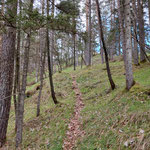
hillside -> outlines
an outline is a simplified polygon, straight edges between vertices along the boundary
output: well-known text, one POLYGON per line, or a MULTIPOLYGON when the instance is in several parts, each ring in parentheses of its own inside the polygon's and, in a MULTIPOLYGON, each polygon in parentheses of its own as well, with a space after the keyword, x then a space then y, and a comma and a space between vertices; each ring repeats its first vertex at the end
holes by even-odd
MULTIPOLYGON (((46 149, 55 150, 61 150, 62 148, 70 120, 72 118, 76 101, 76 94, 72 86, 73 81, 72 76, 74 76, 78 84, 84 105, 83 109, 81 111, 81 116, 80 120, 84 136, 80 136, 77 140, 76 145, 74 149, 83 150, 104 150, 108 149, 113 150, 122 149, 120 150, 128 149, 137 150, 141 149, 148 150, 150 149, 150 123, 149 125, 150 117, 150 76, 149 63, 144 63, 137 67, 134 67, 134 76, 136 83, 128 93, 125 89, 125 78, 123 62, 120 58, 115 58, 117 61, 110 62, 111 69, 113 78, 117 86, 117 88, 113 91, 110 90, 110 86, 107 77, 105 65, 100 63, 100 56, 98 55, 93 58, 93 67, 84 67, 83 69, 77 68, 77 71, 72 72, 72 68, 68 68, 61 73, 56 73, 54 76, 54 82, 56 94, 60 104, 56 106, 52 103, 49 90, 49 81, 47 77, 44 81, 44 86, 41 101, 41 116, 36 119, 36 103, 38 94, 38 90, 35 88, 39 83, 27 87, 27 91, 33 91, 33 95, 26 98, 25 103, 24 128, 23 137, 23 149, 35 149, 42 150, 46 149)), ((15 145, 15 138, 14 127, 15 119, 13 105, 12 105, 8 131, 8 141, 5 148, 12 150, 15 145)), ((32 76, 28 80, 29 82, 33 81, 32 76)))

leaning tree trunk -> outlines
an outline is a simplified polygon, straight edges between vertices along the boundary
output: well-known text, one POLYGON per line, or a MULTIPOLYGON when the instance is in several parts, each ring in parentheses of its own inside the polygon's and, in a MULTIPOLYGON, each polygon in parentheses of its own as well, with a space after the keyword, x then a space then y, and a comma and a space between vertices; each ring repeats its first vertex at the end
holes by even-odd
MULTIPOLYGON (((13 84, 13 79, 14 61, 15 44, 16 34, 16 30, 12 27, 6 22, 5 23, 6 28, 6 32, 2 34, 2 47, 0 47, 0 147, 1 147, 5 144, 6 140, 6 136, 8 123, 10 110, 11 103, 11 99, 13 84)), ((11 20, 11 24, 14 25, 15 25, 15 19, 13 21, 11 17, 13 16, 15 18, 17 12, 17 1, 7 1, 7 14, 8 16, 11 20)))
MULTIPOLYGON (((16 117, 17 124, 16 141, 16 148, 21 147, 22 139, 23 125, 24 109, 24 102, 26 89, 27 79, 28 66, 29 58, 30 43, 31 41, 31 28, 29 28, 29 32, 27 33, 26 42, 24 53, 23 71, 22 80, 22 84, 20 90, 19 97, 18 95, 17 111, 17 119, 16 117)), ((34 0, 30 0, 30 4, 29 8, 30 14, 33 10, 33 6, 34 0)), ((30 19, 30 16, 29 17, 30 19)))
POLYGON ((100 33, 102 42, 105 55, 105 59, 107 71, 108 77, 111 87, 112 90, 116 89, 115 88, 115 84, 112 78, 110 69, 109 64, 108 54, 107 51, 104 39, 103 30, 102 21, 101 17, 101 13, 99 5, 99 1, 97 0, 96 1, 97 10, 98 14, 97 12, 98 16, 99 29, 100 31, 99 30, 100 33))
MULTIPOLYGON (((51 90, 51 94, 54 104, 58 104, 58 102, 55 95, 54 87, 52 74, 51 65, 50 49, 49 46, 49 27, 48 26, 49 22, 47 18, 47 25, 46 34, 47 49, 48 62, 49 76, 50 86, 51 90)), ((49 0, 47 0, 47 17, 49 16, 49 0)))
POLYGON ((140 46, 140 62, 145 62, 146 60, 145 53, 144 55, 145 51, 145 35, 144 24, 144 20, 143 16, 144 18, 143 13, 143 2, 141 0, 137 0, 138 4, 137 2, 138 6, 138 17, 139 31, 139 42, 143 44, 138 45, 140 46))
POLYGON ((125 7, 125 29, 126 45, 126 61, 125 59, 126 66, 125 64, 126 68, 125 66, 126 74, 126 89, 129 90, 134 84, 133 74, 132 63, 132 50, 131 35, 131 21, 130 17, 131 19, 130 6, 130 0, 126 0, 125 7))
POLYGON ((6 141, 6 135, 8 123, 10 109, 11 103, 11 99, 13 79, 14 60, 15 44, 15 30, 11 27, 7 27, 7 32, 3 34, 2 39, 2 48, 0 48, 0 85, 0 147, 2 147, 6 141))

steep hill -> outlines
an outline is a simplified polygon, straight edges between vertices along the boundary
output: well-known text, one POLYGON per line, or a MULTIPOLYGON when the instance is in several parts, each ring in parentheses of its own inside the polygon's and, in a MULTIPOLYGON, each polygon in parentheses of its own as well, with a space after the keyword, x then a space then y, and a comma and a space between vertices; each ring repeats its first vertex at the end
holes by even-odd
MULTIPOLYGON (((77 141, 76 145, 74 149, 83 150, 119 150, 117 149, 137 150, 141 149, 148 150, 150 149, 150 98, 150 71, 148 62, 140 65, 141 66, 134 67, 134 77, 136 84, 129 92, 125 90, 125 75, 123 62, 121 58, 115 58, 116 60, 110 63, 113 78, 117 86, 116 90, 111 91, 107 76, 105 64, 100 64, 100 56, 98 55, 93 58, 93 67, 84 67, 83 69, 77 68, 77 71, 73 71, 73 68, 68 68, 61 73, 57 73, 54 75, 54 79, 56 95, 60 103, 60 104, 55 107, 50 96, 49 84, 48 77, 44 81, 44 86, 41 103, 41 116, 36 119, 36 104, 38 93, 37 87, 39 83, 28 86, 28 91, 32 91, 30 96, 25 101, 24 133, 23 138, 23 149, 35 149, 42 150, 46 149, 55 150, 61 150, 66 137, 66 133, 68 129, 68 125, 73 115, 76 99, 75 93, 72 87, 72 75, 76 77, 79 89, 82 94, 82 100, 84 104, 84 108, 82 110, 80 119, 82 128, 84 132, 84 136, 80 136, 77 141)), ((11 116, 9 121, 8 140, 6 147, 9 149, 14 149, 15 141, 14 125, 15 121, 14 116, 14 110, 12 104, 11 112, 11 116)))

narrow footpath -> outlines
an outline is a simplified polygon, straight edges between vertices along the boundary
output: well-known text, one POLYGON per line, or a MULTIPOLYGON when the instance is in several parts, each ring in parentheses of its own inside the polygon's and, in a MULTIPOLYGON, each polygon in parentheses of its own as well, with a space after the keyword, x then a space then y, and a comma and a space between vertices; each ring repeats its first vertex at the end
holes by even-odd
POLYGON ((81 117, 80 115, 82 108, 83 110, 84 104, 82 101, 81 93, 79 89, 76 81, 75 76, 72 77, 73 81, 73 90, 75 91, 76 97, 76 103, 74 112, 73 117, 72 117, 68 126, 68 130, 66 134, 66 137, 63 144, 63 150, 72 150, 74 148, 78 138, 84 136, 84 131, 81 130, 81 125, 82 125, 80 121, 81 117))

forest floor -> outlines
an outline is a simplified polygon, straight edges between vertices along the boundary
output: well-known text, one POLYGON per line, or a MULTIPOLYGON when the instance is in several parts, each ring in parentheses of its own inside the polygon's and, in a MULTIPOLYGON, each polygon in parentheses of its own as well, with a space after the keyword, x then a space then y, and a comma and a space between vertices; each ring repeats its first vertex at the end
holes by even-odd
MULTIPOLYGON (((72 87, 73 80, 71 76, 73 74, 76 78, 77 84, 82 96, 82 101, 84 104, 79 117, 80 130, 84 132, 83 136, 79 136, 73 149, 80 150, 141 150, 139 149, 150 150, 150 82, 150 74, 149 63, 145 63, 138 66, 134 66, 134 77, 136 84, 128 93, 125 89, 125 75, 123 62, 121 58, 116 58, 110 64, 112 75, 117 87, 114 91, 111 91, 107 76, 105 64, 100 64, 100 56, 98 55, 93 58, 93 67, 83 67, 83 69, 77 68, 77 70, 73 72, 73 68, 68 68, 61 73, 57 73, 54 75, 54 79, 56 95, 60 104, 56 106, 54 105, 50 96, 49 84, 48 77, 44 81, 44 86, 41 101, 41 113, 40 117, 36 118, 36 105, 38 94, 38 90, 36 90, 39 83, 33 85, 29 84, 27 91, 32 93, 25 101, 24 131, 23 134, 23 149, 50 150, 61 150, 67 137, 67 133, 69 132, 68 126, 75 115, 74 110, 76 109, 77 95, 78 95, 72 87)), ((11 113, 9 122, 7 143, 5 149, 14 150, 15 140, 14 126, 15 120, 13 104, 12 103, 11 113)), ((32 82, 36 78, 32 78, 34 74, 28 78, 28 83, 32 82)))
POLYGON ((74 148, 78 138, 84 136, 84 131, 81 130, 81 126, 82 126, 80 119, 81 119, 81 115, 80 115, 82 108, 83 110, 84 105, 82 101, 81 93, 79 89, 76 81, 75 76, 73 76, 73 88, 76 95, 76 104, 73 117, 72 118, 70 121, 70 122, 68 126, 68 130, 66 135, 66 139, 64 140, 63 149, 66 150, 72 150, 74 148))

